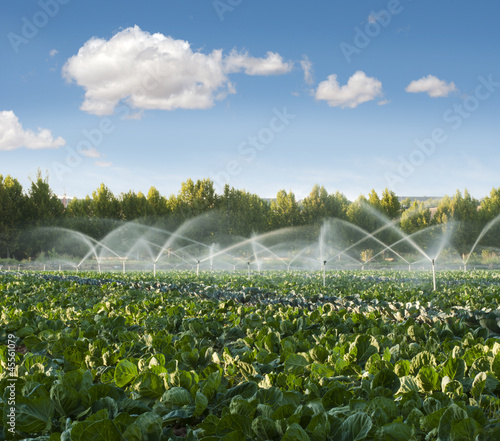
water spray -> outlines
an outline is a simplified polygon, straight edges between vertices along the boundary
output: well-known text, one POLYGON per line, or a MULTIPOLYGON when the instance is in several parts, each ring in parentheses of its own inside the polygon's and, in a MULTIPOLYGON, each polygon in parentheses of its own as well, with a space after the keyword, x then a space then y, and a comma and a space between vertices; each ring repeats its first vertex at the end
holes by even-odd
POLYGON ((431 260, 432 266, 433 284, 433 290, 436 291, 436 283, 435 266, 435 260, 433 259, 431 260))

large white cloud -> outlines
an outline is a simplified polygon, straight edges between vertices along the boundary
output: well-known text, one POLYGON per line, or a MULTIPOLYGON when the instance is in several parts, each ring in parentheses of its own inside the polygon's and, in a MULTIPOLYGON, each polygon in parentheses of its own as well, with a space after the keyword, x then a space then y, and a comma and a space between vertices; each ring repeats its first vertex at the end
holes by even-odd
POLYGON ((446 97, 452 92, 457 90, 455 84, 452 82, 448 83, 432 75, 429 75, 413 81, 405 88, 406 92, 413 93, 428 93, 432 97, 446 97))
POLYGON ((63 76, 70 81, 74 81, 85 89, 85 99, 81 107, 84 111, 99 115, 111 114, 119 103, 124 99, 132 108, 143 109, 204 109, 212 107, 216 101, 235 91, 228 77, 230 73, 243 72, 249 75, 274 75, 286 73, 291 70, 293 64, 284 62, 279 54, 268 52, 265 58, 254 58, 245 53, 239 53, 233 50, 229 55, 223 56, 222 50, 214 50, 207 54, 192 50, 188 41, 178 40, 160 33, 150 34, 136 26, 121 31, 108 40, 93 38, 85 43, 76 55, 68 59, 63 69, 63 76))
POLYGON ((54 139, 50 130, 39 128, 37 132, 23 129, 22 125, 13 111, 0 111, 0 151, 12 150, 24 147, 30 149, 58 148, 65 145, 66 141, 60 137, 54 139))
POLYGON ((340 86, 337 80, 337 75, 333 74, 319 84, 315 94, 317 100, 326 100, 330 106, 345 108, 345 107, 354 108, 364 102, 370 101, 382 96, 382 83, 374 77, 367 77, 365 73, 361 71, 356 71, 349 79, 346 85, 340 86))

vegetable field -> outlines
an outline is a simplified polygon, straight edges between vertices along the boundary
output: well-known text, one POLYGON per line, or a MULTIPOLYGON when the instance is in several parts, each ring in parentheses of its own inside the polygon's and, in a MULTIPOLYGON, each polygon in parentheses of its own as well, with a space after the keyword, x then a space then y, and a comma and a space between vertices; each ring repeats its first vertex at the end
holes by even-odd
POLYGON ((230 441, 261 440, 359 441, 364 440, 444 440, 449 441, 500 440, 500 271, 440 272, 437 292, 432 290, 432 281, 426 272, 328 272, 324 289, 320 273, 231 274, 172 272, 153 279, 150 273, 96 275, 89 273, 72 274, 0 273, 0 382, 2 417, 0 439, 23 439, 81 441, 225 440, 230 441))

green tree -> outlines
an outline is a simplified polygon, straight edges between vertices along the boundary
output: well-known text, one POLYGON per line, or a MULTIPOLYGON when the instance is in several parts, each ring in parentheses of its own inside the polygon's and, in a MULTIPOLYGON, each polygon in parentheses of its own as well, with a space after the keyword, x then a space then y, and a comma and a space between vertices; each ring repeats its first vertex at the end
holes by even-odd
POLYGON ((147 199, 152 215, 157 216, 163 216, 167 215, 168 211, 167 202, 166 198, 160 194, 161 193, 153 185, 149 190, 147 195, 147 199))
POLYGON ((268 203, 257 195, 249 193, 244 190, 240 190, 230 187, 226 183, 223 194, 220 198, 218 204, 221 211, 223 231, 226 234, 245 237, 249 237, 253 233, 261 233, 267 231, 267 218, 270 207, 268 203))
POLYGON ((28 222, 32 225, 47 225, 54 224, 55 220, 62 217, 64 212, 64 206, 61 201, 53 192, 49 185, 48 176, 43 177, 40 170, 38 170, 36 179, 31 181, 31 185, 29 190, 25 215, 28 222))
POLYGON ((493 188, 488 196, 483 199, 479 207, 479 217, 483 225, 491 221, 500 215, 500 187, 498 188, 493 188))
POLYGON ((399 218, 401 211, 401 205, 398 198, 394 192, 388 190, 386 187, 382 194, 382 198, 380 200, 380 206, 381 210, 388 218, 393 220, 399 218))
POLYGON ((284 190, 280 190, 277 194, 276 199, 271 202, 269 217, 269 225, 271 230, 280 228, 300 225, 300 209, 294 194, 291 190, 288 193, 284 190))
POLYGON ((92 194, 91 215, 98 218, 119 219, 121 216, 120 204, 118 200, 113 194, 109 188, 102 182, 98 189, 93 192, 92 194))
POLYGON ((209 179, 197 180, 195 184, 194 180, 189 179, 181 184, 181 188, 177 196, 171 196, 168 201, 169 208, 173 215, 178 218, 181 222, 207 212, 215 208, 217 200, 213 182, 209 179))
POLYGON ((20 231, 23 225, 23 220, 26 201, 21 184, 15 179, 8 175, 5 178, 0 174, 0 257, 9 258, 14 256, 19 258, 24 257, 20 248, 19 237, 20 231))
POLYGON ((431 213, 429 208, 425 208, 425 204, 421 202, 414 201, 408 209, 404 211, 401 217, 400 225, 402 230, 405 234, 410 235, 427 227, 431 226, 431 213))
POLYGON ((478 209, 479 203, 476 199, 472 198, 466 188, 463 195, 458 189, 453 198, 446 196, 440 202, 433 220, 437 224, 444 224, 453 221, 453 231, 451 243, 463 258, 466 256, 477 238, 481 228, 479 220, 478 209))
POLYGON ((320 186, 316 184, 310 193, 302 202, 302 209, 301 211, 304 224, 311 225, 320 224, 325 219, 330 216, 330 199, 328 193, 323 186, 320 186))
POLYGON ((152 214, 152 210, 146 197, 140 192, 136 194, 135 192, 129 191, 128 193, 122 194, 120 201, 122 218, 127 221, 133 220, 146 217, 152 214))

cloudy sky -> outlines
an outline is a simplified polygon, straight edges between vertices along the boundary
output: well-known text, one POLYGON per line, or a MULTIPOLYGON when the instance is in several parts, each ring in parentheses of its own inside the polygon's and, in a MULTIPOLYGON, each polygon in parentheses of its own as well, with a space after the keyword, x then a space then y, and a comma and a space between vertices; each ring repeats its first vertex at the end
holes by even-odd
POLYGON ((315 183, 325 186, 329 192, 340 191, 352 199, 373 189, 380 192, 387 187, 400 195, 439 196, 467 188, 475 197, 483 197, 500 184, 500 28, 497 23, 500 6, 496 0, 473 2, 418 0, 319 0, 315 2, 288 0, 151 0, 147 1, 3 0, 0 13, 2 68, 0 72, 0 174, 16 176, 26 188, 38 168, 47 173, 54 192, 82 198, 104 182, 116 195, 130 190, 145 192, 154 185, 165 195, 176 193, 185 179, 212 178, 219 193, 225 183, 270 198, 280 189, 293 190, 299 199, 307 195, 315 183))

